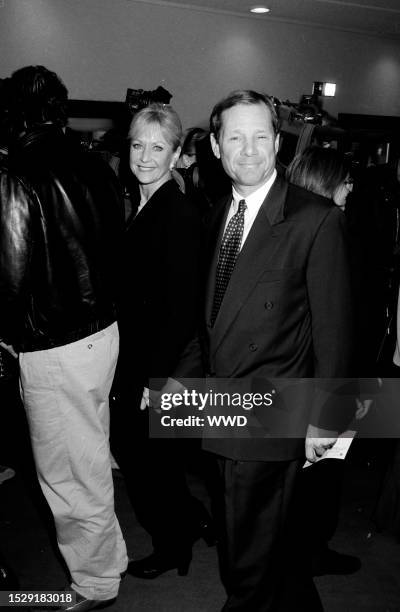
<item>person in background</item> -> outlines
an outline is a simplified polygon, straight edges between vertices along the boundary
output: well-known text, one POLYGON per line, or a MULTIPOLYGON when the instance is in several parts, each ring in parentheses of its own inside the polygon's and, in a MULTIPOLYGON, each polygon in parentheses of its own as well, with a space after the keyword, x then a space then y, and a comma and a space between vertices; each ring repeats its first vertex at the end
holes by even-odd
POLYGON ((207 195, 205 184, 205 173, 207 174, 209 169, 204 167, 204 159, 202 153, 204 143, 209 143, 208 132, 201 128, 190 128, 187 132, 183 142, 181 153, 176 166, 172 171, 173 177, 178 183, 181 190, 196 206, 201 216, 204 217, 209 209, 211 204, 207 195))
POLYGON ((190 494, 185 477, 184 445, 182 440, 152 439, 148 433, 152 398, 175 368, 181 351, 197 327, 202 227, 199 213, 193 202, 181 192, 177 183, 171 176, 180 154, 181 122, 172 107, 158 103, 152 103, 135 114, 129 130, 131 170, 138 183, 136 213, 128 218, 124 243, 124 286, 120 309, 121 351, 115 388, 119 399, 111 408, 111 432, 112 452, 125 478, 129 494, 138 519, 152 537, 153 553, 146 558, 130 561, 127 572, 137 577, 152 579, 169 570, 176 568, 181 576, 187 573, 191 559, 193 541, 203 536, 210 545, 213 541, 210 518, 203 505, 190 494))
POLYGON ((383 378, 383 406, 380 407, 387 425, 387 434, 381 445, 383 460, 381 460, 383 476, 373 514, 373 519, 379 531, 390 532, 400 543, 400 443, 398 437, 398 406, 400 370, 400 191, 400 158, 397 154, 386 164, 369 169, 367 196, 369 205, 373 216, 373 230, 378 236, 377 243, 379 247, 379 277, 384 279, 381 293, 384 298, 385 312, 383 334, 380 344, 379 359, 379 371, 387 378, 383 378))
MULTIPOLYGON (((337 552, 329 548, 329 542, 335 533, 339 519, 341 492, 345 466, 344 460, 329 459, 302 471, 301 500, 306 500, 306 504, 303 508, 304 521, 308 528, 308 536, 312 550, 312 571, 313 575, 334 574, 351 574, 359 570, 362 564, 357 557, 337 552), (321 496, 328 501, 324 514, 316 511, 317 499, 321 496)), ((350 173, 351 169, 348 160, 335 149, 316 146, 310 146, 301 153, 297 154, 287 168, 286 177, 289 182, 329 199, 345 213, 347 199, 353 189, 353 180, 350 173)), ((351 373, 366 377, 370 375, 370 371, 362 371, 360 357, 365 351, 363 347, 368 335, 360 332, 359 321, 363 320, 362 313, 363 304, 357 289, 363 271, 360 266, 356 240, 350 234, 349 247, 351 268, 353 279, 353 301, 356 314, 356 329, 355 348, 351 373)), ((345 427, 352 419, 354 414, 360 416, 368 411, 371 401, 364 396, 362 400, 357 397, 360 391, 358 385, 343 385, 343 393, 335 397, 338 405, 335 410, 343 413, 345 427)), ((376 392, 376 388, 368 390, 376 392)))
POLYGON ((365 294, 366 306, 371 313, 368 335, 370 348, 368 358, 373 360, 374 369, 370 376, 375 376, 378 368, 378 375, 386 377, 397 377, 396 369, 392 362, 397 337, 396 324, 398 290, 400 279, 400 160, 397 152, 388 163, 370 166, 361 170, 357 174, 352 196, 349 200, 346 213, 350 222, 352 235, 360 246, 360 258, 364 263, 364 268, 368 270, 368 290, 365 294))
POLYGON ((350 175, 350 166, 346 164, 344 156, 332 148, 327 148, 316 146, 310 146, 300 153, 296 155, 287 168, 286 177, 292 184, 296 185, 332 200, 341 210, 345 210, 346 200, 353 188, 353 180, 350 175))
POLYGON ((352 367, 354 375, 361 378, 378 376, 377 365, 379 345, 378 339, 381 326, 381 287, 375 272, 378 260, 368 209, 360 201, 360 194, 364 192, 365 186, 359 184, 363 180, 356 174, 353 179, 350 160, 335 149, 316 146, 310 146, 294 158, 288 167, 286 177, 292 183, 328 198, 345 213, 348 241, 348 247, 352 280, 352 293, 356 315, 354 332, 355 338, 354 354, 352 367))
POLYGON ((187 133, 182 147, 182 151, 177 163, 177 167, 173 171, 173 176, 177 181, 182 192, 186 194, 196 205, 203 219, 218 200, 230 190, 230 181, 223 169, 220 161, 213 154, 210 143, 209 132, 201 128, 190 128, 187 133))
POLYGON ((194 127, 187 130, 184 137, 179 158, 178 158, 176 166, 178 168, 187 169, 191 166, 197 162, 197 144, 199 140, 201 140, 207 136, 207 131, 202 128, 198 127, 194 127))
POLYGON ((112 170, 100 160, 76 149, 64 133, 67 117, 67 89, 58 76, 42 66, 28 66, 15 72, 11 78, 11 121, 15 138, 10 147, 7 170, 1 174, 0 195, 0 332, 1 346, 13 354, 19 353, 21 393, 28 419, 35 461, 40 485, 54 516, 58 545, 70 573, 72 593, 76 595, 75 602, 62 604, 61 608, 82 612, 109 604, 117 598, 121 577, 128 563, 125 544, 114 509, 114 493, 109 452, 109 408, 108 397, 117 361, 119 341, 116 319, 116 305, 119 288, 120 246, 123 235, 123 206, 118 183, 112 170))

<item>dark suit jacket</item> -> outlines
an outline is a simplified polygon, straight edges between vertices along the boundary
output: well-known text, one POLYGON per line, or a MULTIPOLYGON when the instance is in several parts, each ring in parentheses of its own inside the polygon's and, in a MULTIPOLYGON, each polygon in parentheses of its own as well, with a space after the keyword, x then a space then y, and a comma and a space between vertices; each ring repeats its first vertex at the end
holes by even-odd
POLYGON ((134 385, 148 386, 150 378, 162 379, 172 374, 182 350, 195 332, 199 300, 199 280, 198 276, 203 227, 199 214, 194 204, 181 193, 175 181, 171 180, 162 185, 153 195, 136 217, 128 221, 124 250, 124 289, 121 298, 120 316, 121 358, 123 369, 134 385))
MULTIPOLYGON (((290 186, 278 176, 257 216, 239 255, 214 327, 209 324, 213 299, 217 259, 230 200, 226 199, 216 211, 209 228, 207 244, 209 270, 204 299, 204 325, 199 341, 195 340, 187 347, 175 375, 180 377, 200 375, 198 367, 201 355, 209 375, 221 378, 248 378, 250 391, 256 382, 273 378, 347 377, 351 356, 351 296, 346 247, 344 214, 328 200, 298 187, 290 186)), ((204 439, 204 447, 231 459, 284 460, 304 454, 303 443, 294 439, 204 439)), ((295 387, 288 395, 289 409, 310 411, 309 384, 302 389, 295 387)), ((308 419, 306 414, 303 420, 306 427, 308 419)))

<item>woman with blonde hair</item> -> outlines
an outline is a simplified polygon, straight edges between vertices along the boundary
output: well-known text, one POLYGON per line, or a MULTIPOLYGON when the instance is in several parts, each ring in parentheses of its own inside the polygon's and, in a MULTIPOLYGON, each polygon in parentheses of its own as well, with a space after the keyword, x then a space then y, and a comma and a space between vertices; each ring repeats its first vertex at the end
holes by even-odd
POLYGON ((191 557, 192 544, 199 536, 211 541, 209 516, 202 504, 191 496, 185 479, 183 450, 184 440, 150 438, 149 433, 149 419, 154 414, 151 404, 168 377, 172 375, 182 351, 196 331, 202 225, 197 208, 180 190, 171 173, 179 157, 182 131, 178 115, 171 106, 155 103, 139 111, 134 117, 129 130, 130 150, 130 168, 137 181, 137 212, 128 217, 124 251, 123 292, 120 311, 121 346, 118 381, 120 399, 112 410, 112 450, 124 476, 138 519, 152 537, 154 552, 148 557, 130 562, 127 572, 138 577, 150 579, 176 567, 180 576, 187 573, 191 557))

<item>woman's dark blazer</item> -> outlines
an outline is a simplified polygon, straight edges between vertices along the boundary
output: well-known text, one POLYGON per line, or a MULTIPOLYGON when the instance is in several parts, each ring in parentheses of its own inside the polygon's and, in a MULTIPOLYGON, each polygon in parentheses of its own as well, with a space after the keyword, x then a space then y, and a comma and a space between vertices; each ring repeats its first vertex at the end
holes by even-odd
POLYGON ((163 379, 172 374, 183 349, 196 330, 199 292, 199 266, 202 241, 202 222, 196 207, 179 189, 175 180, 169 180, 159 188, 136 216, 127 222, 124 250, 124 284, 120 312, 121 359, 125 373, 137 384, 147 386, 151 378, 163 379))

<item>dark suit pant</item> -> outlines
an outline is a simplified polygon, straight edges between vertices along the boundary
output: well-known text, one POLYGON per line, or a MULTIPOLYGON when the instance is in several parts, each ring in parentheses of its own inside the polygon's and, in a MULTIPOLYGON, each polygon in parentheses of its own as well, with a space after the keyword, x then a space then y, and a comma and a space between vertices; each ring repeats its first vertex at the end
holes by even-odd
POLYGON ((304 551, 299 551, 299 531, 291 515, 291 502, 296 484, 300 465, 298 461, 266 462, 220 459, 219 464, 224 483, 225 530, 225 544, 221 549, 221 570, 228 596, 222 611, 261 612, 293 612, 322 610, 318 595, 311 579, 304 570, 304 551))
POLYGON ((329 543, 337 528, 339 518, 341 495, 345 466, 345 461, 336 459, 326 459, 302 471, 300 478, 300 485, 298 489, 298 499, 296 507, 302 520, 304 530, 307 534, 308 545, 312 553, 312 560, 317 563, 327 552, 329 543), (321 501, 323 505, 323 511, 321 511, 321 501))

